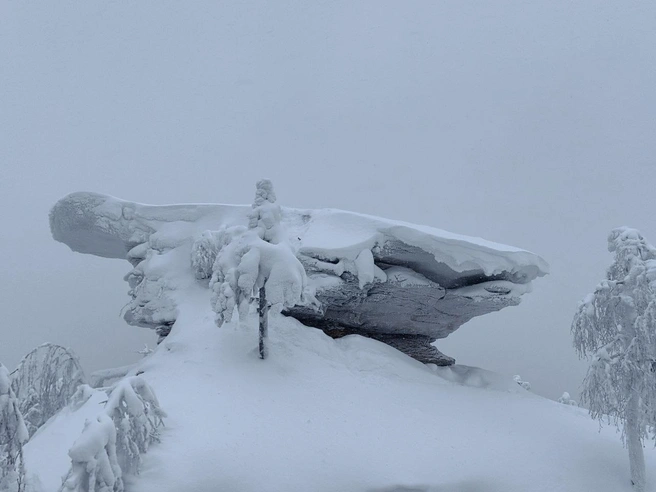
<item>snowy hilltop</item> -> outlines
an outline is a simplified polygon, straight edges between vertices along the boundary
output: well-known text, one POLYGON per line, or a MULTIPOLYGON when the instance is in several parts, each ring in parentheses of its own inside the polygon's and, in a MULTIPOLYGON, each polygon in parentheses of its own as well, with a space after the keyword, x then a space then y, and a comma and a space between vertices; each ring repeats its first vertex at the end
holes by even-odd
MULTIPOLYGON (((283 237, 278 238, 302 266, 303 290, 313 302, 287 302, 282 308, 284 313, 335 338, 356 333, 382 341, 424 362, 448 365, 454 360, 440 353, 431 343, 447 336, 473 317, 518 304, 522 295, 530 291, 532 280, 548 273, 548 264, 537 255, 512 247, 427 227, 338 210, 303 210, 277 207, 283 237)), ((125 277, 130 286, 131 301, 124 317, 129 324, 155 329, 162 337, 167 335, 179 316, 180 301, 190 289, 212 287, 213 270, 218 250, 237 235, 242 243, 254 209, 248 205, 192 204, 159 206, 143 205, 93 193, 74 193, 60 200, 51 210, 50 221, 53 238, 66 244, 74 251, 105 257, 127 259, 134 267, 125 277)), ((271 243, 266 258, 280 247, 271 243)))
MULTIPOLYGON (((298 210, 279 207, 270 181, 259 181, 253 206, 213 205, 146 206, 91 193, 72 194, 55 204, 50 217, 53 236, 79 252, 129 260, 134 268, 126 275, 132 299, 126 321, 158 330, 158 348, 141 350, 144 358, 136 365, 102 371, 87 379, 72 352, 48 343, 29 353, 12 373, 0 365, 0 449, 7 457, 0 462, 1 492, 215 492, 307 491, 326 492, 545 492, 562 491, 629 492, 624 451, 613 430, 601 429, 566 393, 558 403, 531 394, 528 381, 458 364, 430 345, 473 317, 516 304, 535 278, 547 274, 547 264, 533 253, 435 229, 334 210, 298 210)), ((656 453, 648 451, 644 458, 649 468, 656 464, 656 453)))
MULTIPOLYGON (((105 424, 111 432, 107 393, 124 392, 134 377, 147 382, 156 392, 159 406, 167 413, 158 438, 140 458, 139 474, 121 470, 121 487, 130 492, 213 492, 219 490, 235 492, 550 492, 628 492, 632 489, 626 476, 626 454, 614 430, 597 426, 584 409, 551 401, 528 392, 509 377, 461 365, 443 367, 422 364, 380 342, 355 335, 336 340, 289 317, 273 314, 270 319, 270 355, 266 361, 259 360, 256 345, 256 315, 241 327, 236 319, 217 329, 209 304, 210 292, 196 288, 182 305, 172 333, 116 386, 89 390, 84 398, 66 408, 43 426, 25 447, 26 467, 37 492, 56 492, 71 469, 71 460, 88 458, 79 451, 86 420, 92 423, 87 433, 105 424)), ((656 453, 647 448, 648 468, 656 466, 656 453)), ((111 487, 96 490, 115 491, 115 474, 109 474, 111 487)), ((138 416, 144 416, 140 400, 136 398, 138 416)), ((109 449, 116 453, 116 445, 93 449, 109 449)))

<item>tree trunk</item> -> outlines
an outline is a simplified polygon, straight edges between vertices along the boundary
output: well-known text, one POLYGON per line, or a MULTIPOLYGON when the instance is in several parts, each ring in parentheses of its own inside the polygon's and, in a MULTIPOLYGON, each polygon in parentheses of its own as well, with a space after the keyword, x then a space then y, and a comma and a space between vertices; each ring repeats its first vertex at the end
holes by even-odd
POLYGON ((262 286, 259 291, 259 307, 258 311, 259 315, 259 354, 261 359, 265 359, 268 354, 268 348, 266 342, 268 335, 268 306, 266 298, 265 288, 262 286))
POLYGON ((627 405, 625 425, 625 431, 629 456, 631 476, 632 483, 636 492, 644 492, 645 488, 646 477, 644 456, 642 442, 642 435, 640 427, 639 410, 639 396, 634 393, 631 397, 627 405))

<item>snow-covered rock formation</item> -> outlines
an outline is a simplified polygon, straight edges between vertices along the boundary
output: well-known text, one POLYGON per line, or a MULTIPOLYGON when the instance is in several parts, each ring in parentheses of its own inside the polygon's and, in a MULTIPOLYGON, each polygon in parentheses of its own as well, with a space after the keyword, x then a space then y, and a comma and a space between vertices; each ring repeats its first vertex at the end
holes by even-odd
MULTIPOLYGON (((287 309, 285 313, 334 337, 359 334, 380 340, 422 361, 446 366, 454 360, 440 353, 431 343, 447 336, 471 318, 520 303, 521 295, 530 291, 532 280, 547 273, 549 265, 537 255, 516 248, 426 227, 338 210, 306 210, 282 208, 282 222, 299 259, 307 272, 309 285, 320 304, 319 308, 297 306, 287 309)), ((57 202, 50 214, 51 231, 55 239, 66 244, 74 251, 105 257, 127 259, 134 267, 125 277, 130 287, 131 302, 125 316, 127 323, 155 329, 165 337, 178 316, 177 304, 185 290, 208 287, 209 279, 201 273, 208 258, 195 258, 192 269, 192 247, 197 240, 209 237, 205 231, 248 224, 250 207, 241 205, 193 204, 154 206, 124 201, 100 194, 82 192, 69 195, 57 202)))

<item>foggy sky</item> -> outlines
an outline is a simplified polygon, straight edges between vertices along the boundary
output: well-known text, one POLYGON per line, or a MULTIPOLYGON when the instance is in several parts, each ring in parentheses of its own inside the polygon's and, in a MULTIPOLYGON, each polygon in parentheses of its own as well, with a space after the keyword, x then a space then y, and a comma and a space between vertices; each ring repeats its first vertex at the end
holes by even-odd
POLYGON ((129 263, 73 253, 49 237, 48 210, 60 198, 73 191, 94 191, 145 203, 208 202, 251 203, 257 178, 273 179, 280 204, 295 207, 334 207, 419 223, 525 248, 540 255, 551 264, 551 275, 536 281, 519 306, 474 319, 438 346, 461 362, 530 380, 535 392, 556 399, 565 389, 575 395, 586 369, 571 347, 570 323, 579 300, 594 289, 613 258, 606 250, 606 236, 613 227, 630 224, 655 243, 654 188, 656 181, 656 5, 651 2, 582 1, 376 2, 178 2, 143 0, 136 2, 0 2, 0 204, 2 211, 0 285, 0 360, 11 369, 34 346, 48 340, 74 348, 88 371, 137 361, 136 351, 156 338, 149 330, 127 326, 120 317, 129 289, 121 277, 131 269, 129 263))

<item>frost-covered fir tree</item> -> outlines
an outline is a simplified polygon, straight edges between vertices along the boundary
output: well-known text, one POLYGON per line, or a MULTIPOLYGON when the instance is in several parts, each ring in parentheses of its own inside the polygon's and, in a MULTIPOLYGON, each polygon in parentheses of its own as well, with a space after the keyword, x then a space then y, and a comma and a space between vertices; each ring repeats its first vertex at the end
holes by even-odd
POLYGON ((643 438, 653 437, 656 424, 656 249, 636 230, 624 227, 612 231, 608 239, 608 249, 616 255, 614 261, 608 270, 606 278, 580 303, 572 324, 575 347, 581 357, 592 356, 592 361, 584 382, 581 397, 588 406, 592 417, 602 420, 607 419, 622 429, 622 437, 629 451, 631 480, 636 490, 642 492, 645 488, 645 466, 643 452, 643 438))
POLYGON ((19 402, 11 386, 9 371, 0 363, 0 492, 23 492, 25 488, 25 469, 23 459, 23 445, 27 442, 29 435, 19 408, 19 402))
POLYGON ((219 248, 213 267, 213 273, 210 285, 212 292, 212 304, 216 314, 216 320, 218 327, 227 321, 231 321, 234 309, 238 308, 240 321, 245 320, 251 303, 254 299, 258 300, 260 342, 259 347, 260 357, 265 358, 267 354, 266 344, 268 312, 270 308, 278 311, 299 304, 307 304, 314 299, 306 293, 307 277, 304 269, 287 239, 281 221, 281 210, 276 201, 272 183, 268 180, 259 180, 256 187, 256 195, 249 218, 249 229, 239 226, 221 230, 215 235, 219 248))

